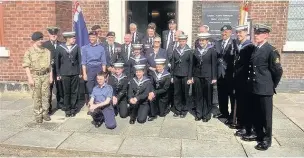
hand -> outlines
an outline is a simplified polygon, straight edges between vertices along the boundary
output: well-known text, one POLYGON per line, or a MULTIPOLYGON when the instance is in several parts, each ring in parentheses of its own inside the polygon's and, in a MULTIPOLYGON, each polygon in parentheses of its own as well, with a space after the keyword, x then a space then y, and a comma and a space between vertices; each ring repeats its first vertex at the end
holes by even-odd
POLYGON ((30 86, 33 87, 34 87, 34 81, 32 77, 31 76, 28 80, 30 86))
POLYGON ((113 105, 116 105, 118 101, 117 98, 118 97, 113 96, 113 101, 112 99, 113 105))
POLYGON ((174 81, 172 77, 171 79, 171 83, 175 82, 174 81))
POLYGON ((187 81, 188 86, 189 84, 193 84, 193 80, 192 79, 190 79, 188 80, 187 81))
POLYGON ((153 100, 155 96, 153 92, 150 92, 148 96, 148 100, 151 101, 153 100))
POLYGON ((138 98, 133 98, 134 102, 134 104, 136 104, 138 100, 136 99, 138 98))
POLYGON ((57 76, 57 80, 61 80, 61 77, 59 76, 57 76))
POLYGON ((132 98, 128 101, 132 104, 134 104, 134 98, 132 98))
POLYGON ((82 78, 82 75, 79 75, 79 78, 82 78))
POLYGON ((95 104, 89 106, 89 110, 92 112, 97 108, 96 104, 94 105, 95 104))
POLYGON ((212 80, 211 84, 215 84, 217 81, 218 80, 212 80))
POLYGON ((53 78, 54 77, 50 76, 49 81, 49 83, 53 83, 53 78))
POLYGON ((86 81, 87 81, 87 75, 85 73, 83 76, 83 80, 86 81))

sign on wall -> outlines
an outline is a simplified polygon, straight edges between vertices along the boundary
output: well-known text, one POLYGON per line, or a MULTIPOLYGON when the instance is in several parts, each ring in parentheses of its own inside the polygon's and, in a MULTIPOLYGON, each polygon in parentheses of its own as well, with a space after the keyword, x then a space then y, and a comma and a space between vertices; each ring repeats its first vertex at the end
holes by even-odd
POLYGON ((238 3, 231 3, 227 2, 229 3, 203 3, 202 10, 202 23, 208 25, 210 29, 209 32, 215 36, 219 37, 221 33, 220 28, 224 25, 230 25, 234 27, 238 25, 239 15, 240 8, 238 3))

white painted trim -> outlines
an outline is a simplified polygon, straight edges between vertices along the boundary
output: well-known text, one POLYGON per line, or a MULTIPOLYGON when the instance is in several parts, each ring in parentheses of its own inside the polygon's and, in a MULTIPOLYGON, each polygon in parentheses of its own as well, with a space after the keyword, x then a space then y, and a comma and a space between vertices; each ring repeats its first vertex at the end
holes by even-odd
POLYGON ((184 31, 183 32, 187 35, 188 35, 188 40, 187 44, 188 44, 190 48, 192 44, 192 19, 193 1, 191 0, 179 0, 177 1, 178 5, 177 11, 178 13, 178 30, 184 31))
POLYGON ((123 39, 123 34, 124 34, 123 30, 125 30, 125 0, 109 0, 109 31, 114 31, 116 35, 116 42, 122 43, 123 39))
POLYGON ((304 41, 286 41, 285 45, 283 47, 283 51, 304 51, 304 41))
POLYGON ((10 51, 5 47, 0 47, 0 57, 9 57, 10 55, 10 51))

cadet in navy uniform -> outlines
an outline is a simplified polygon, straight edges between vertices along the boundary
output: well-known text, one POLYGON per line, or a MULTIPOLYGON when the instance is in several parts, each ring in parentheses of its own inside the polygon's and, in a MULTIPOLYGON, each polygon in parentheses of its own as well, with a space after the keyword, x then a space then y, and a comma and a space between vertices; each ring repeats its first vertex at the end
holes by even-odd
MULTIPOLYGON (((57 78, 56 65, 55 63, 57 51, 56 50, 60 44, 62 44, 63 43, 57 40, 58 36, 58 33, 60 29, 57 27, 48 27, 47 29, 49 36, 49 40, 43 43, 42 45, 43 47, 48 49, 51 53, 51 62, 52 66, 53 78, 57 78)), ((55 79, 50 85, 50 90, 49 103, 50 105, 49 110, 49 114, 53 113, 52 112, 52 93, 54 85, 55 83, 56 87, 56 93, 57 107, 55 108, 60 109, 63 105, 63 96, 62 83, 58 80, 55 79)))
POLYGON ((150 102, 150 115, 148 119, 148 121, 152 121, 159 115, 160 117, 164 117, 169 113, 170 109, 168 105, 168 90, 170 86, 171 80, 171 76, 169 72, 165 69, 166 62, 166 58, 157 58, 159 59, 155 59, 156 67, 156 71, 153 71, 152 78, 153 91, 149 93, 149 94, 148 98, 150 102))
POLYGON ((173 19, 172 19, 168 21, 168 26, 169 30, 166 30, 162 32, 162 38, 163 44, 162 48, 166 50, 168 50, 171 44, 172 45, 174 43, 175 39, 174 40, 174 35, 176 31, 177 25, 175 20, 173 19))
POLYGON ((105 72, 101 72, 97 74, 97 79, 98 85, 94 87, 93 91, 92 92, 90 102, 89 101, 90 107, 90 111, 93 113, 91 114, 93 119, 92 124, 94 124, 96 128, 100 127, 104 121, 105 123, 105 127, 109 129, 113 129, 117 127, 116 123, 114 109, 112 105, 110 103, 113 95, 113 91, 112 87, 105 82, 108 74, 105 72))
POLYGON ((190 105, 188 105, 190 102, 189 92, 190 86, 193 82, 192 75, 193 53, 189 46, 186 44, 187 40, 187 35, 183 34, 179 36, 179 46, 174 50, 172 59, 171 64, 172 71, 171 73, 173 77, 174 89, 174 109, 173 107, 174 115, 172 116, 176 117, 181 116, 179 117, 183 118, 186 116, 188 110, 190 110, 190 105))
POLYGON ((121 49, 121 51, 119 55, 119 59, 118 60, 123 62, 124 64, 124 73, 130 80, 130 64, 129 66, 130 62, 129 62, 131 55, 132 57, 132 52, 133 50, 131 42, 131 36, 130 34, 126 34, 124 37, 124 44, 122 44, 121 49))
POLYGON ((134 44, 140 44, 143 38, 144 38, 144 34, 140 32, 138 32, 137 27, 138 26, 134 23, 131 23, 129 26, 130 33, 132 38, 131 43, 134 44))
POLYGON ((102 44, 106 52, 107 68, 107 69, 109 72, 114 73, 113 63, 117 62, 119 54, 120 54, 121 50, 121 45, 119 43, 115 42, 115 32, 108 32, 107 37, 107 42, 105 42, 102 44))
POLYGON ((225 25, 221 28, 222 34, 222 39, 215 43, 217 54, 218 52, 218 76, 217 85, 218 91, 219 107, 221 114, 220 118, 225 118, 227 119, 226 123, 228 123, 232 122, 232 112, 230 116, 229 114, 228 107, 228 96, 231 104, 231 111, 233 111, 233 107, 235 103, 235 99, 233 91, 233 82, 234 60, 234 56, 237 50, 236 45, 236 40, 231 38, 232 31, 232 27, 229 25, 225 25))
MULTIPOLYGON (((140 64, 147 65, 148 63, 147 58, 142 54, 141 53, 142 44, 132 44, 133 49, 133 53, 132 58, 131 56, 129 61, 130 73, 130 79, 132 79, 135 75, 135 67, 133 66, 138 65, 142 65, 140 64)), ((147 70, 145 68, 145 74, 147 70)))
POLYGON ((128 78, 123 72, 124 67, 124 63, 114 63, 114 65, 115 73, 110 75, 108 79, 108 84, 112 86, 113 90, 113 97, 112 102, 113 106, 116 106, 118 111, 121 118, 125 118, 128 116, 127 93, 128 82, 129 82, 128 78))
POLYGON ((130 84, 128 90, 128 100, 130 104, 130 111, 131 111, 129 124, 134 124, 136 119, 138 123, 145 123, 149 112, 149 109, 148 96, 152 89, 151 81, 148 77, 144 76, 144 72, 146 65, 135 65, 136 75, 137 76, 130 80, 130 84))
MULTIPOLYGON (((154 44, 153 48, 148 49, 147 53, 147 57, 146 55, 148 62, 148 70, 149 68, 148 75, 151 76, 154 72, 155 70, 156 72, 156 68, 155 59, 162 58, 168 59, 167 58, 167 54, 165 49, 160 48, 161 42, 161 38, 159 37, 155 37, 154 40, 154 44)), ((167 70, 167 67, 166 68, 167 70)))
POLYGON ((81 54, 79 46, 75 43, 76 39, 75 36, 75 32, 65 32, 64 31, 63 36, 66 40, 66 44, 61 44, 58 48, 58 53, 56 58, 56 62, 57 80, 61 80, 63 85, 64 97, 64 105, 61 109, 66 112, 66 117, 74 117, 76 113, 77 109, 76 105, 78 96, 79 82, 79 77, 80 79, 82 73, 81 62, 81 54))
POLYGON ((208 122, 211 118, 212 108, 213 110, 212 101, 212 84, 216 84, 217 75, 216 77, 217 63, 217 55, 215 50, 211 44, 209 42, 209 38, 212 36, 208 33, 199 33, 198 36, 199 42, 199 46, 197 47, 193 56, 193 68, 194 86, 195 86, 194 90, 195 94, 194 96, 196 111, 196 116, 195 120, 198 121, 202 119, 203 122, 208 122))
MULTIPOLYGON (((248 92, 246 88, 244 87, 247 87, 248 69, 249 63, 250 58, 255 48, 251 41, 247 39, 248 26, 246 25, 240 25, 242 26, 237 26, 235 29, 237 34, 238 40, 238 52, 236 57, 235 66, 235 73, 234 80, 236 96, 237 107, 236 110, 237 124, 237 128, 239 128, 240 129, 236 131, 235 135, 237 136, 241 136, 245 134, 246 134, 245 123, 245 115, 249 115, 253 112, 247 111, 249 112, 245 113, 246 108, 248 110, 247 106, 248 96, 248 92)), ((252 125, 249 126, 251 126, 248 130, 248 134, 250 134, 252 125)))
POLYGON ((267 41, 267 39, 271 30, 269 26, 262 24, 255 24, 254 27, 254 39, 257 44, 256 49, 252 55, 250 59, 249 68, 248 75, 249 73, 248 82, 251 94, 250 98, 253 99, 248 101, 249 105, 252 110, 253 116, 252 120, 257 134, 257 138, 258 144, 254 147, 258 150, 267 150, 271 146, 272 140, 272 122, 273 100, 273 96, 275 92, 275 89, 280 81, 283 71, 280 62, 280 56, 277 50, 271 45, 267 41))
POLYGON ((97 43, 97 32, 93 31, 89 33, 89 37, 90 43, 86 45, 81 48, 82 56, 82 63, 83 79, 88 82, 86 82, 86 87, 89 94, 91 94, 93 89, 97 84, 96 77, 97 73, 102 71, 105 72, 106 70, 106 56, 105 51, 103 47, 97 43))

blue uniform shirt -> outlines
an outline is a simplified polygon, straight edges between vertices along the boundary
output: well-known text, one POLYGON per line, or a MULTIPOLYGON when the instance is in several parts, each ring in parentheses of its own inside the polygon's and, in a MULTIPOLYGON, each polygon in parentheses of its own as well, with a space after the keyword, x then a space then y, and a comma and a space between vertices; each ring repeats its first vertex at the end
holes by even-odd
POLYGON ((105 51, 103 46, 99 44, 94 44, 96 45, 87 44, 89 45, 86 45, 81 48, 82 56, 82 65, 89 65, 87 66, 94 65, 92 66, 101 65, 106 65, 106 58, 105 51))
POLYGON ((112 99, 113 94, 113 90, 111 86, 105 83, 104 84, 104 85, 100 87, 99 85, 95 86, 93 89, 92 94, 91 92, 91 97, 94 98, 94 104, 97 104, 103 102, 108 98, 111 98, 112 99))

